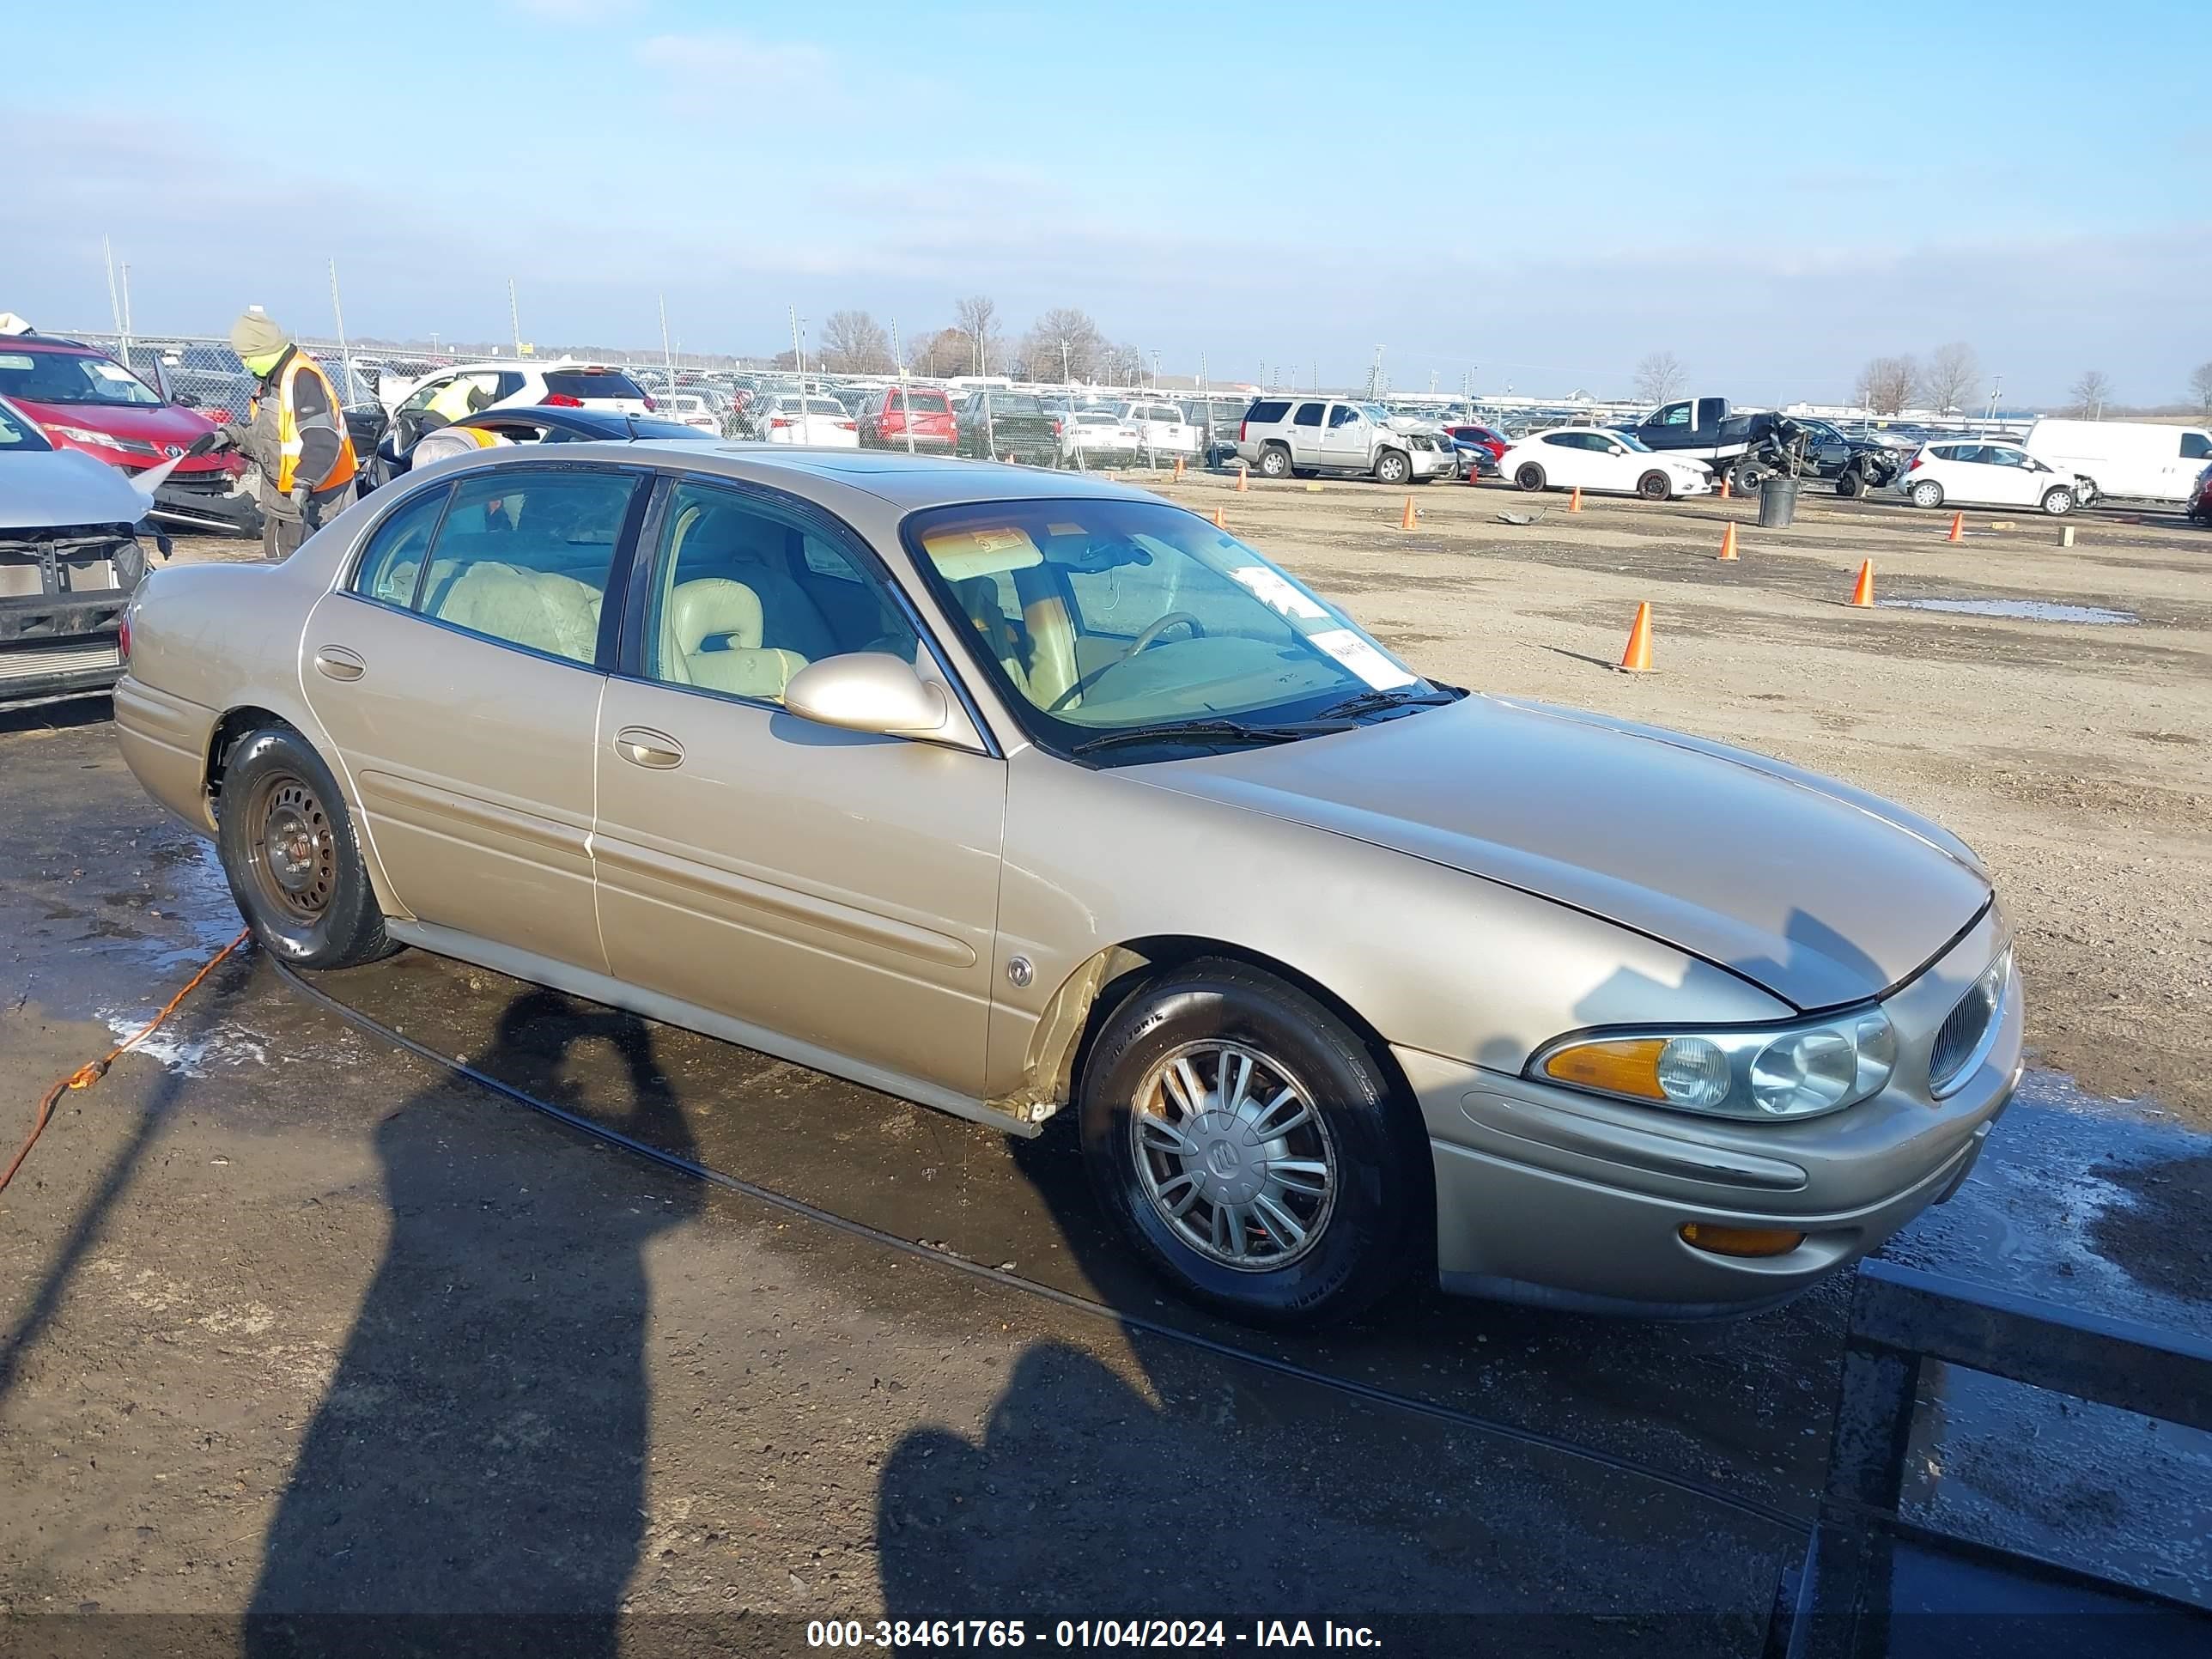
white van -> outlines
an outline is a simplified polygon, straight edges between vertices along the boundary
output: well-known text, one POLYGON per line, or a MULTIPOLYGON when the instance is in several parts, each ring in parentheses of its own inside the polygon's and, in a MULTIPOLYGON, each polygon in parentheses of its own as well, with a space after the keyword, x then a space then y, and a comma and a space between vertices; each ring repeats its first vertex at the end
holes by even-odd
POLYGON ((2212 432, 2203 428, 2138 422, 2075 420, 2042 417, 2032 425, 2023 447, 2056 470, 2077 474, 2076 501, 2085 507, 2101 495, 2181 504, 2189 500, 2197 477, 2212 459, 2212 432))

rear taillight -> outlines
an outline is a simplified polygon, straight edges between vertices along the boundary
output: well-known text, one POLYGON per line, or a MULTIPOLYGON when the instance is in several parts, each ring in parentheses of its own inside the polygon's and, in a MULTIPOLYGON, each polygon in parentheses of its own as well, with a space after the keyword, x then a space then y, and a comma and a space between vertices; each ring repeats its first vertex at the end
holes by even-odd
POLYGON ((1917 469, 1923 464, 1923 457, 1916 453, 1906 470, 1910 471, 1917 469))
POLYGON ((1243 443, 1248 440, 1249 421, 1240 421, 1238 442, 1243 443))
POLYGON ((770 429, 780 429, 788 428, 792 423, 788 419, 779 417, 772 417, 769 422, 770 429))
POLYGON ((118 624, 118 645, 119 659, 127 665, 131 654, 131 635, 130 619, 127 611, 118 624))
POLYGON ((550 393, 541 399, 541 406, 550 406, 570 408, 579 408, 582 406, 582 399, 568 394, 554 392, 550 393))
POLYGON ((649 412, 654 411, 657 408, 656 400, 649 394, 642 394, 641 400, 646 410, 649 412))
POLYGON ((856 422, 851 420, 845 420, 837 422, 839 428, 846 430, 857 430, 856 422))

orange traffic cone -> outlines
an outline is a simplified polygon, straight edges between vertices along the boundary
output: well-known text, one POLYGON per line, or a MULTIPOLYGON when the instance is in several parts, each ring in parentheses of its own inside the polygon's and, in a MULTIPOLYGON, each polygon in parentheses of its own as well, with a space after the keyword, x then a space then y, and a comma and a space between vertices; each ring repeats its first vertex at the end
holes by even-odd
POLYGON ((1237 493, 1246 493, 1248 489, 1248 470, 1245 465, 1240 460, 1235 489, 1237 493))
POLYGON ((1173 481, 1182 481, 1185 475, 1185 462, 1183 458, 1178 454, 1174 460, 1173 481))
POLYGON ((1955 513, 1947 538, 1949 543, 1959 543, 1964 540, 1963 513, 1955 513))
POLYGON ((1572 488, 1568 509, 1569 513, 1578 513, 1582 511, 1581 488, 1577 485, 1572 488))
POLYGON ((1736 561, 1740 558, 1737 548, 1737 534, 1735 524, 1732 522, 1726 525, 1717 558, 1722 561, 1736 561))
POLYGON ((1731 499, 1730 476, 1723 473, 1718 490, 1718 498, 1722 500, 1731 499))
POLYGON ((1405 501, 1399 527, 1404 531, 1412 531, 1417 527, 1417 513, 1413 498, 1409 495, 1405 501))
POLYGON ((1854 607, 1870 607, 1874 605, 1874 568, 1871 559, 1863 562, 1858 572, 1850 602, 1854 607))
POLYGON ((1226 530, 1224 511, 1218 506, 1212 514, 1212 523, 1217 529, 1226 530))
POLYGON ((1619 665, 1620 672, 1632 673, 1653 672, 1651 656, 1651 608, 1649 602, 1639 602, 1623 657, 1619 665))

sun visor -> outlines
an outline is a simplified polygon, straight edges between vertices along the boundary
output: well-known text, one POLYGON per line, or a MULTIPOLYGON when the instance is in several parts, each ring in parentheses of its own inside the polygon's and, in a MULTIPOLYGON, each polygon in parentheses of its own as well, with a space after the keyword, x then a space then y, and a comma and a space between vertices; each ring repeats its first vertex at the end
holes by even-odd
POLYGON ((1014 525, 970 530, 947 531, 923 536, 923 546, 938 570, 948 580, 956 581, 1037 566, 1043 562, 1042 552, 1025 532, 1014 525))

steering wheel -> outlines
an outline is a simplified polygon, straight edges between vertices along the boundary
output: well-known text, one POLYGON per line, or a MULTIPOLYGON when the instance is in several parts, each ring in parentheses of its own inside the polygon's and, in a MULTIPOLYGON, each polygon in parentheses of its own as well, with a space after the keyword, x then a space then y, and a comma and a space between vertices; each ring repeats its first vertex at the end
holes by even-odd
POLYGON ((1049 705, 1047 712, 1056 712, 1091 688, 1104 673, 1135 658, 1154 643, 1168 628, 1179 624, 1188 625, 1195 639, 1206 636, 1203 623, 1189 612, 1177 611, 1162 616, 1142 630, 1122 657, 1080 678, 1049 705))

